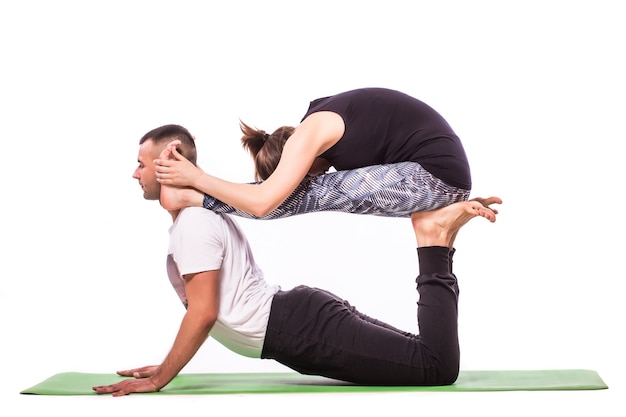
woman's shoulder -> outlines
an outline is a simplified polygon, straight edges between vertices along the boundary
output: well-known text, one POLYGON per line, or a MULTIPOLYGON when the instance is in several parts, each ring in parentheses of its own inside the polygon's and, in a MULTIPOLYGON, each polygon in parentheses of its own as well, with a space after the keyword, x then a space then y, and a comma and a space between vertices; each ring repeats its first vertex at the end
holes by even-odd
POLYGON ((406 96, 406 94, 398 90, 393 89, 384 87, 364 87, 360 88, 354 89, 338 93, 332 96, 326 97, 335 100, 351 99, 367 97, 386 96, 406 96))
POLYGON ((388 88, 380 87, 365 87, 342 92, 332 95, 318 98, 310 102, 308 114, 316 111, 339 108, 360 103, 369 104, 373 101, 380 100, 396 100, 400 98, 405 99, 411 97, 400 91, 388 88))

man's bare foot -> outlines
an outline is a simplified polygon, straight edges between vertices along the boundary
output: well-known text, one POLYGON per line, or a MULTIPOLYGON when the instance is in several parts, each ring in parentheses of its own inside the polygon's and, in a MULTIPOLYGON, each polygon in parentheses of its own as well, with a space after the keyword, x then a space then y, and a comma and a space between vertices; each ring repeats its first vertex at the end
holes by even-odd
MULTIPOLYGON (((161 184, 160 197, 160 203, 162 207, 169 211, 174 211, 189 207, 203 207, 204 194, 193 188, 188 187, 176 186, 161 184)), ((158 157, 163 160, 176 160, 173 154, 173 150, 182 143, 180 140, 175 140, 167 144, 158 157)))
POLYGON ((485 207, 491 209, 495 214, 499 214, 497 210, 490 207, 493 204, 502 204, 502 200, 498 197, 492 196, 493 197, 485 198, 478 197, 476 198, 470 199, 470 201, 476 201, 480 203, 485 207))
POLYGON ((411 219, 417 241, 418 247, 431 246, 445 246, 452 249, 456 236, 461 227, 474 217, 483 217, 491 222, 495 222, 497 211, 483 204, 501 203, 500 199, 496 197, 492 197, 488 199, 476 199, 464 202, 457 203, 435 210, 424 212, 417 212, 412 214, 411 219))
POLYGON ((161 185, 160 196, 160 203, 162 207, 169 211, 179 210, 186 207, 202 207, 204 200, 204 194, 193 188, 169 186, 165 185, 161 185))

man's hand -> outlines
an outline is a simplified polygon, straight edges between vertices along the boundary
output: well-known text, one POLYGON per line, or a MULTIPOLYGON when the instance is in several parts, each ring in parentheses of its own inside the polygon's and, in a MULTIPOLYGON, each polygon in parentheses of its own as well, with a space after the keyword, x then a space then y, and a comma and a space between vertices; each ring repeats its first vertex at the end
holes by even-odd
POLYGON ((111 393, 114 397, 126 395, 133 393, 140 393, 155 392, 159 391, 162 387, 158 387, 151 378, 159 367, 160 366, 146 366, 144 367, 121 371, 116 372, 118 375, 125 376, 134 377, 134 379, 127 379, 117 383, 105 386, 95 386, 91 388, 99 394, 111 393))
POLYGON ((137 378, 145 378, 150 377, 155 374, 160 365, 154 365, 152 366, 146 366, 139 368, 129 369, 131 370, 118 371, 117 374, 123 376, 131 376, 137 378))
POLYGON ((218 315, 219 297, 220 269, 200 272, 183 275, 188 302, 188 307, 173 345, 170 351, 161 365, 155 366, 149 366, 122 371, 118 371, 118 375, 135 377, 110 385, 91 387, 99 394, 110 393, 116 397, 134 393, 145 393, 158 391, 170 382, 183 368, 196 353, 209 335, 218 315))
POLYGON ((194 187, 194 181, 203 175, 203 171, 189 161, 176 150, 176 146, 180 145, 180 140, 175 140, 167 145, 156 160, 154 161, 155 165, 157 181, 164 185, 168 185, 184 187, 194 187))

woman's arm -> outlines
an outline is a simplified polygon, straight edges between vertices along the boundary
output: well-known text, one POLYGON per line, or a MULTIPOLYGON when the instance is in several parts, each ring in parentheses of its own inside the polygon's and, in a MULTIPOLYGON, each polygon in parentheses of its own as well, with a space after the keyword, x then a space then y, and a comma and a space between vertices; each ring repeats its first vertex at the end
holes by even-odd
POLYGON ((155 161, 158 181, 165 185, 190 186, 219 200, 237 209, 258 217, 266 216, 279 206, 298 186, 306 176, 316 157, 332 146, 343 136, 344 128, 343 118, 333 112, 317 112, 306 118, 296 129, 286 143, 279 163, 273 174, 262 183, 254 184, 244 184, 227 181, 203 172, 187 161, 173 149, 171 151, 176 160, 159 158, 155 161))

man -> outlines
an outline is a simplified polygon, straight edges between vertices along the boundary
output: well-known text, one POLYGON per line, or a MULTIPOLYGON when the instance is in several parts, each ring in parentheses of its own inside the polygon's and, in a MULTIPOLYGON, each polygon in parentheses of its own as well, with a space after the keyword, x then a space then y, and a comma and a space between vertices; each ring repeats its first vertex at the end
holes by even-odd
MULTIPOLYGON (((117 372, 123 376, 133 377, 112 385, 92 387, 98 393, 110 393, 114 396, 161 390, 180 372, 210 335, 236 353, 250 357, 273 359, 301 373, 319 375, 360 384, 395 385, 446 385, 455 382, 459 368, 459 352, 457 326, 457 308, 458 286, 451 268, 453 251, 449 246, 462 226, 473 217, 481 216, 495 222, 496 212, 487 206, 491 203, 500 203, 499 198, 459 203, 437 210, 435 214, 423 213, 414 221, 421 240, 429 245, 418 248, 420 271, 417 281, 420 300, 418 307, 419 335, 411 334, 361 314, 346 301, 324 290, 303 286, 286 291, 267 283, 255 262, 245 235, 231 217, 201 208, 187 208, 170 212, 173 218, 167 261, 168 277, 186 309, 180 328, 171 349, 161 364, 117 372)), ((143 189, 145 199, 156 200, 160 199, 161 185, 157 182, 154 162, 172 140, 180 141, 177 151, 195 164, 196 152, 193 136, 181 125, 165 125, 149 132, 140 139, 138 166, 133 175, 143 189)))

